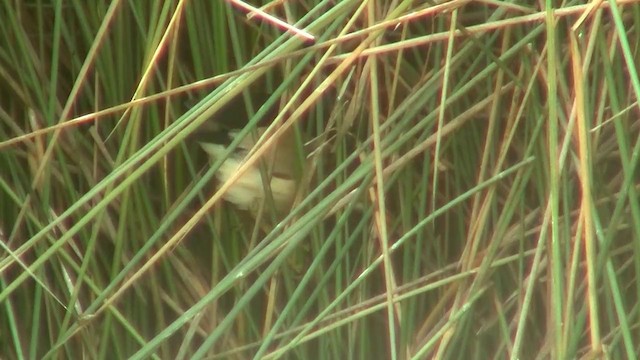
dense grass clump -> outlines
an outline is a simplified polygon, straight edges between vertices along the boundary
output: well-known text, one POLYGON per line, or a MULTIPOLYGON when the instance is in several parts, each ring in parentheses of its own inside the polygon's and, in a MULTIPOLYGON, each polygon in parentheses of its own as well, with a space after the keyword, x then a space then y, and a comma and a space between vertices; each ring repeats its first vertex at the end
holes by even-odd
POLYGON ((640 3, 636 1, 389 1, 300 1, 249 3, 238 1, 37 1, 4 1, 0 11, 0 358, 313 359, 504 359, 634 358, 640 350, 640 169, 639 77, 637 70, 640 48, 640 3), (289 134, 296 196, 291 211, 275 211, 270 195, 245 212, 224 200, 225 193, 249 166, 258 166, 267 185, 269 166, 260 157, 289 134), (240 152, 244 167, 222 184, 216 172, 244 137, 255 135, 256 127, 269 127, 253 149, 240 152), (226 158, 211 162, 197 143, 232 127, 240 130, 226 158), (254 6, 282 21, 256 14, 254 6))

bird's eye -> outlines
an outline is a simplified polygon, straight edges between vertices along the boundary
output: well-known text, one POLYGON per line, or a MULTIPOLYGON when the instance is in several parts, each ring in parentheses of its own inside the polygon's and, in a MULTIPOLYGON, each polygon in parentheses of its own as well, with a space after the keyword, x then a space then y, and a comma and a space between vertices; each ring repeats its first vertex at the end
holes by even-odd
POLYGON ((241 159, 239 160, 246 158, 249 152, 247 149, 241 148, 237 147, 232 155, 232 156, 236 158, 237 159, 241 159))

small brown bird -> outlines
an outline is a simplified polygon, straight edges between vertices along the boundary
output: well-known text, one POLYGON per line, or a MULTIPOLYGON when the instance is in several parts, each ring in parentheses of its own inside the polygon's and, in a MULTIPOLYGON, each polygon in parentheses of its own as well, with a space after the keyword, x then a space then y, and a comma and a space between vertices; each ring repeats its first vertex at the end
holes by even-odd
MULTIPOLYGON (((269 201, 266 197, 267 191, 264 184, 268 183, 273 199, 273 204, 277 213, 283 213, 290 210, 295 196, 297 185, 295 173, 295 141, 290 130, 279 138, 278 142, 265 151, 256 150, 262 153, 259 160, 243 173, 227 191, 223 196, 225 200, 236 205, 239 209, 251 211, 255 215, 259 205, 264 200, 269 207, 269 201), (268 171, 260 171, 262 163, 268 171), (263 181, 263 174, 269 178, 268 182, 263 181)), ((267 129, 262 127, 246 136, 231 155, 227 157, 218 170, 216 174, 217 179, 223 184, 236 173, 258 140, 267 129)), ((222 158, 227 146, 220 144, 200 142, 201 147, 210 156, 212 161, 222 158)), ((232 131, 228 133, 229 140, 233 140, 238 135, 238 131, 232 131)))

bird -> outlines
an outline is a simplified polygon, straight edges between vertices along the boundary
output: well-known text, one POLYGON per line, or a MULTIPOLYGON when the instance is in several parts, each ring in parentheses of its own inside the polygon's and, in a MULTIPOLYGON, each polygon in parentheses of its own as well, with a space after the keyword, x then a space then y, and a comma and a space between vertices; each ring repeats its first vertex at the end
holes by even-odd
MULTIPOLYGON (((290 210, 294 200, 297 188, 296 171, 296 153, 295 140, 291 130, 287 130, 275 143, 265 150, 256 149, 261 157, 249 167, 227 190, 223 195, 223 199, 232 204, 241 210, 249 210, 254 216, 263 200, 268 207, 271 203, 271 197, 277 214, 282 214, 290 210), (271 194, 268 198, 269 190, 271 194)), ((258 140, 266 131, 267 127, 259 127, 254 131, 250 132, 238 145, 233 153, 224 158, 228 145, 239 135, 239 131, 234 130, 228 131, 221 137, 217 136, 218 143, 200 141, 200 146, 209 157, 212 163, 225 158, 215 175, 218 181, 218 189, 237 172, 258 140)))

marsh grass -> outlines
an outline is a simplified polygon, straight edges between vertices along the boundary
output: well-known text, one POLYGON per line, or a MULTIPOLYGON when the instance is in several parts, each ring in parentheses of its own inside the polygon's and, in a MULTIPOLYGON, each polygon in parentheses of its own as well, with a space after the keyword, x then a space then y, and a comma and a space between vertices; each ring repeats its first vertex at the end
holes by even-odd
POLYGON ((3 1, 0 16, 0 349, 1 358, 353 359, 496 358, 632 358, 639 352, 640 244, 638 80, 640 8, 636 1, 566 2, 552 9, 553 1, 340 2, 318 1, 253 4, 316 36, 313 44, 221 1, 95 2, 71 1, 3 1), (214 176, 219 163, 210 164, 194 140, 204 127, 237 126, 244 137, 257 126, 272 125, 271 136, 246 160, 251 163, 285 127, 296 129, 297 171, 303 176, 294 209, 280 218, 265 210, 257 219, 222 201, 214 176))

